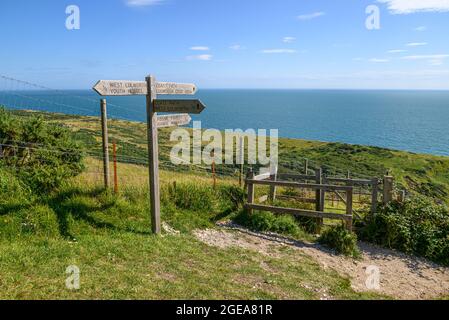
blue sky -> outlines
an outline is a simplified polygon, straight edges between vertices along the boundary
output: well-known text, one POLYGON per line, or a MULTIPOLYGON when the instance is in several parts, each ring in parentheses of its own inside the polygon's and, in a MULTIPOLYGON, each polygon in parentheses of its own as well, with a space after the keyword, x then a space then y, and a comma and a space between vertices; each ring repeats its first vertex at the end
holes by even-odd
POLYGON ((143 80, 147 74, 153 73, 162 81, 194 82, 201 88, 344 88, 367 89, 449 89, 449 0, 228 0, 73 0, 69 1, 53 0, 0 0, 0 37, 2 45, 0 52, 0 74, 38 83, 53 88, 90 88, 98 79, 118 79, 143 80), (80 10, 80 30, 66 30, 67 5, 77 5, 80 10), (380 30, 368 30, 365 25, 368 15, 365 11, 370 4, 380 8, 380 30))

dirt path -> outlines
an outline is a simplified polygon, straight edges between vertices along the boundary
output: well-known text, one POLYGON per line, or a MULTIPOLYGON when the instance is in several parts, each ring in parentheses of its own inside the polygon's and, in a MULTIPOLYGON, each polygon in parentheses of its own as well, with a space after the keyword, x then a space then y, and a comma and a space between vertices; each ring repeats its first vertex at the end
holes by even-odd
POLYGON ((368 277, 367 270, 371 266, 378 268, 380 275, 380 287, 378 292, 400 299, 426 299, 435 298, 445 295, 449 295, 449 269, 441 267, 422 259, 364 243, 359 243, 362 256, 360 260, 356 260, 334 254, 333 252, 317 244, 295 241, 281 236, 269 233, 255 233, 231 224, 222 224, 220 229, 199 230, 195 232, 196 237, 206 244, 224 249, 230 247, 239 247, 259 252, 266 255, 277 257, 282 256, 281 247, 288 246, 308 255, 318 262, 324 268, 332 268, 340 274, 350 278, 353 289, 359 292, 368 291, 366 283, 368 277))

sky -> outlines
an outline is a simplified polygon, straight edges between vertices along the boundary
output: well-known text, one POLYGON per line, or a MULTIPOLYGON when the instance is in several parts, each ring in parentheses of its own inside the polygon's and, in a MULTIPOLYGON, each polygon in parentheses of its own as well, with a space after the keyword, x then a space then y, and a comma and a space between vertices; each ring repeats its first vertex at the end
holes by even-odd
POLYGON ((39 0, 0 0, 0 74, 58 89, 89 89, 100 79, 144 80, 145 76, 152 73, 161 81, 194 82, 200 88, 396 89, 449 89, 449 0, 196 0, 39 0), (72 11, 65 12, 72 4, 79 8, 79 29, 67 29, 67 21, 73 28, 72 11))

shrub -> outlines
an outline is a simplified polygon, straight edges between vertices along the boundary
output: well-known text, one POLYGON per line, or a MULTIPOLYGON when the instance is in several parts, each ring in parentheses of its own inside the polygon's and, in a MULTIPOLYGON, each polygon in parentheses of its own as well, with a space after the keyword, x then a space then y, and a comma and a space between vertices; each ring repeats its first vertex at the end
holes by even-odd
POLYGON ((357 244, 357 235, 349 231, 342 225, 338 225, 326 229, 321 235, 318 240, 318 242, 330 248, 335 249, 338 253, 354 257, 358 257, 360 254, 357 244))
POLYGON ((417 196, 402 203, 398 202, 393 202, 380 208, 378 214, 373 218, 366 221, 366 226, 360 229, 359 236, 364 240, 376 243, 389 248, 399 250, 408 253, 412 253, 449 266, 449 213, 447 207, 433 203, 430 199, 421 196, 417 196))
POLYGON ((84 168, 82 162, 83 155, 80 145, 74 138, 69 129, 62 126, 48 123, 41 117, 22 117, 16 116, 5 110, 0 108, 0 143, 4 144, 3 151, 3 159, 1 160, 6 166, 17 169, 17 176, 33 189, 36 191, 48 191, 60 186, 63 181, 80 173, 84 168))
POLYGON ((292 216, 283 215, 277 216, 269 212, 263 211, 256 211, 250 215, 245 211, 241 211, 234 219, 235 222, 246 227, 254 231, 261 231, 265 232, 268 231, 275 232, 281 234, 290 235, 296 237, 300 236, 304 236, 303 232, 296 222, 292 216))

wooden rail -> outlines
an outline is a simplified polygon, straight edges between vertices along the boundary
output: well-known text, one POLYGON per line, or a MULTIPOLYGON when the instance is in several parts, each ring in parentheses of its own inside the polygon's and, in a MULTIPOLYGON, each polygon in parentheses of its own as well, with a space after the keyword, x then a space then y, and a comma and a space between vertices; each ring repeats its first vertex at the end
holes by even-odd
MULTIPOLYGON (((260 175, 256 177, 252 171, 250 170, 245 181, 248 192, 247 203, 245 207, 249 214, 252 214, 253 210, 269 211, 278 214, 291 214, 297 216, 303 216, 317 218, 319 222, 318 231, 321 230, 322 219, 336 219, 344 221, 348 230, 352 232, 353 212, 353 186, 348 186, 321 184, 316 183, 312 184, 283 181, 276 181, 276 175, 260 175), (315 190, 317 199, 316 200, 316 211, 290 208, 285 208, 267 205, 255 204, 255 186, 257 185, 270 186, 270 190, 276 190, 276 187, 283 187, 305 189, 315 190), (344 191, 346 195, 346 214, 332 213, 324 212, 324 200, 326 191, 329 192, 333 192, 344 191), (272 180, 265 180, 269 178, 272 180)), ((267 201, 267 197, 263 197, 259 200, 267 201)), ((274 198, 271 194, 269 198, 274 198)), ((314 175, 314 181, 316 178, 314 175)))

